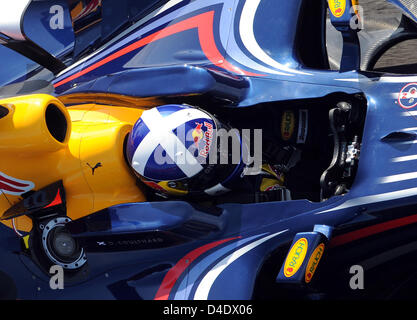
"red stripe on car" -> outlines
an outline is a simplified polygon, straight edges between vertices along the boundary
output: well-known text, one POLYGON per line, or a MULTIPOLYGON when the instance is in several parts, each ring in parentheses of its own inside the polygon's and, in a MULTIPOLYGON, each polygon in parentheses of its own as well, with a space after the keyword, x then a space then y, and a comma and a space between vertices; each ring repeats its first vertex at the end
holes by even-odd
POLYGON ((207 58, 215 65, 226 70, 243 75, 250 76, 261 76, 261 75, 241 70, 226 61, 219 51, 216 45, 213 32, 214 15, 214 11, 210 11, 177 23, 139 40, 132 44, 112 54, 105 58, 82 70, 54 84, 54 87, 58 87, 88 73, 130 52, 143 47, 153 42, 184 31, 196 28, 198 29, 199 40, 203 51, 207 58))
POLYGON ((351 242, 357 240, 390 230, 404 226, 415 223, 417 223, 417 215, 413 215, 405 217, 385 222, 367 227, 350 232, 337 236, 336 236, 331 240, 330 245, 332 247, 343 245, 351 242))
POLYGON ((241 237, 236 237, 225 239, 207 244, 192 251, 185 256, 177 262, 177 264, 168 271, 163 280, 161 285, 156 294, 154 300, 167 300, 173 287, 178 279, 181 275, 192 262, 204 253, 211 249, 220 245, 227 242, 240 238, 241 237))

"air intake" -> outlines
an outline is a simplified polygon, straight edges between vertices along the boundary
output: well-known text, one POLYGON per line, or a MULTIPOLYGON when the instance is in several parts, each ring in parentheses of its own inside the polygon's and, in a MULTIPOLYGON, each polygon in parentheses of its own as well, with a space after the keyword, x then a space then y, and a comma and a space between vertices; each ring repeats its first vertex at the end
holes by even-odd
POLYGON ((49 104, 46 110, 45 115, 45 119, 47 127, 49 131, 53 138, 62 143, 64 142, 67 134, 68 127, 66 118, 62 111, 54 104, 49 104))

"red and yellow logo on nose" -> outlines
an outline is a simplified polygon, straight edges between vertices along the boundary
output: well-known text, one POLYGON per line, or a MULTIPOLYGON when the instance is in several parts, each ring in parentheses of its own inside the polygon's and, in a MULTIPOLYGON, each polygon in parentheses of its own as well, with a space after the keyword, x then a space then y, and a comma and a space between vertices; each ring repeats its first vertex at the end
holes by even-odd
POLYGON ((303 262, 305 258, 307 252, 308 246, 308 242, 306 238, 301 238, 293 245, 288 255, 284 265, 284 273, 285 277, 289 278, 296 274, 303 262))
POLYGON ((331 12, 336 18, 340 18, 344 13, 346 9, 346 0, 328 0, 329 7, 331 12))
POLYGON ((203 123, 200 123, 196 122, 197 127, 193 130, 192 135, 193 140, 196 146, 198 146, 200 141, 204 138, 204 134, 202 129, 203 125, 203 123))

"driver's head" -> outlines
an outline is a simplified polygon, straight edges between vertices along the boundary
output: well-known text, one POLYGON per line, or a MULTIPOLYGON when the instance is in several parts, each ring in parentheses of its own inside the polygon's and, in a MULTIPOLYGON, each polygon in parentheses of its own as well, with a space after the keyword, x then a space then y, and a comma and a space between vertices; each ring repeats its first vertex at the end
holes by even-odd
MULTIPOLYGON (((137 176, 148 186, 160 192, 173 195, 196 195, 207 194, 212 195, 229 191, 228 186, 236 177, 240 177, 245 167, 241 157, 239 163, 219 164, 221 146, 217 142, 218 134, 221 129, 228 130, 227 126, 206 111, 186 105, 165 105, 145 111, 134 126, 128 140, 126 150, 127 159, 137 176)), ((242 145, 240 135, 235 131, 237 141, 242 145)))

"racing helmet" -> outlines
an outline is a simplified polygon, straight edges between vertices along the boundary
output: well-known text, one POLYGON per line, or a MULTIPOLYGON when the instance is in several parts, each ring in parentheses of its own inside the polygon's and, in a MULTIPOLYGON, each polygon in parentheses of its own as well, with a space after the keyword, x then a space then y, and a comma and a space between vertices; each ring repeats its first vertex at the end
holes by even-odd
POLYGON ((126 146, 126 155, 128 162, 142 182, 159 193, 176 196, 211 195, 221 194, 230 190, 237 179, 243 175, 245 166, 242 155, 244 148, 239 130, 230 130, 231 128, 206 111, 198 108, 186 105, 164 105, 144 111, 141 117, 135 124, 128 138, 126 146), (227 140, 229 145, 227 150, 228 154, 224 155, 225 149, 221 147, 217 140, 222 128, 230 135, 227 140), (238 143, 240 155, 238 161, 232 159, 231 153, 233 148, 230 144, 231 140, 238 143), (228 161, 220 161, 226 157, 228 161))

